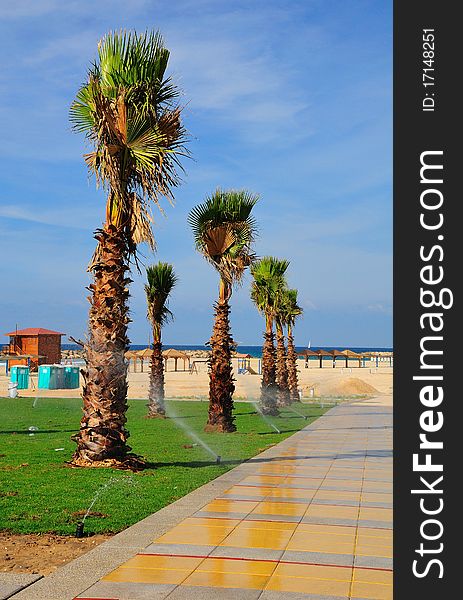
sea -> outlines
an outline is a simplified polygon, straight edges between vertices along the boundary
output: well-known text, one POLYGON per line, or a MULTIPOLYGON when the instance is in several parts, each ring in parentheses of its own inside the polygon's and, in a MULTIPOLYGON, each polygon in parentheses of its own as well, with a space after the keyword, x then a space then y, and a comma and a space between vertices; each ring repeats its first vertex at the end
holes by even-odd
MULTIPOLYGON (((357 353, 366 352, 392 352, 393 349, 389 347, 358 347, 336 346, 311 346, 310 349, 315 351, 321 349, 327 351, 336 349, 341 351, 347 349, 351 350, 357 353)), ((252 345, 238 345, 237 350, 239 353, 248 354, 256 358, 262 358, 262 346, 252 345)), ((184 345, 174 344, 170 345, 166 343, 162 345, 164 349, 170 348, 174 348, 178 350, 201 350, 206 351, 210 349, 208 346, 202 345, 184 345)), ((75 344, 62 344, 62 350, 80 350, 79 346, 75 344)), ((148 345, 134 345, 130 345, 130 350, 140 350, 145 349, 148 345)), ((296 346, 296 350, 299 351, 303 350, 308 347, 296 346)))

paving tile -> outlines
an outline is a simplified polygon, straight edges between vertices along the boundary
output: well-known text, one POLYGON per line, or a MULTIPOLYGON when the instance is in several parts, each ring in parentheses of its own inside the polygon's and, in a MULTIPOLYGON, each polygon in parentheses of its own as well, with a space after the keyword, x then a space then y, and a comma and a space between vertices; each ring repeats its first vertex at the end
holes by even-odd
POLYGON ((341 536, 334 535, 326 536, 321 535, 317 536, 311 536, 306 533, 308 532, 300 531, 293 534, 287 546, 288 550, 296 551, 329 553, 340 554, 351 554, 354 550, 354 540, 341 536))
POLYGON ((392 558, 373 556, 362 556, 356 555, 354 559, 354 565, 358 567, 374 568, 379 569, 387 569, 391 570, 393 567, 393 560, 392 558))
POLYGON ((353 566, 354 556, 352 553, 348 554, 329 553, 318 552, 298 551, 286 550, 281 557, 281 561, 319 565, 323 565, 328 566, 332 565, 349 566, 353 566))
POLYGON ((258 600, 261 596, 261 588, 256 589, 222 588, 218 591, 217 587, 191 586, 182 585, 175 588, 175 589, 168 597, 169 600, 258 600))
POLYGON ((283 564, 280 563, 267 584, 266 589, 285 592, 300 592, 330 596, 348 596, 350 587, 352 569, 341 567, 312 566, 299 564, 295 565, 283 564))
POLYGON ((393 600, 393 591, 392 586, 387 586, 378 584, 360 583, 353 582, 351 593, 352 600, 356 599, 367 600, 393 600))
POLYGON ((219 557, 240 558, 253 560, 258 559, 263 560, 276 561, 280 559, 285 551, 282 549, 278 550, 265 548, 245 548, 237 547, 219 546, 211 553, 211 557, 219 557))
POLYGON ((298 516, 295 516, 278 513, 272 514, 265 514, 251 513, 244 517, 243 521, 260 521, 267 522, 265 521, 274 522, 287 522, 298 523, 302 520, 302 515, 298 516))
POLYGON ((127 583, 100 581, 94 585, 78 597, 80 598, 126 600, 163 600, 176 588, 176 584, 155 584, 127 583))
POLYGON ((165 543, 161 544, 156 543, 148 546, 139 553, 142 554, 157 554, 172 555, 201 556, 208 556, 216 547, 215 545, 211 545, 179 544, 169 544, 165 543))
POLYGON ((254 508, 250 514, 250 516, 258 514, 268 515, 266 514, 280 515, 278 514, 293 516, 298 516, 302 517, 308 508, 308 503, 287 503, 263 501, 254 508))
MULTIPOLYGON (((269 578, 268 575, 241 573, 219 572, 203 572, 196 570, 185 580, 184 584, 190 586, 196 586, 222 588, 241 588, 262 590, 269 578)), ((216 596, 217 598, 217 589, 216 596)))

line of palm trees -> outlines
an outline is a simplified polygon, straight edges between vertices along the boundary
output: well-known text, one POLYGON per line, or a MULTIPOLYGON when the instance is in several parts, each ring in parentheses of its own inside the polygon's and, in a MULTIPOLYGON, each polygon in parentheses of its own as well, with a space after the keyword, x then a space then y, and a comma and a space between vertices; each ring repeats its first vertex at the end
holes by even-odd
MULTIPOLYGON (((95 234, 97 245, 88 269, 94 278, 90 285, 88 335, 84 343, 86 364, 83 370, 83 411, 79 432, 73 436, 77 446, 71 462, 77 466, 143 468, 143 461, 131 453, 126 426, 127 398, 127 366, 124 355, 129 346, 127 327, 130 321, 128 304, 130 279, 128 273, 133 265, 139 269, 137 246, 144 241, 154 251, 151 206, 161 209, 160 200, 165 197, 173 204, 175 188, 180 184, 181 159, 189 156, 187 134, 181 120, 180 91, 166 74, 169 53, 159 32, 138 33, 121 31, 108 33, 98 44, 97 57, 71 106, 70 119, 75 131, 83 133, 94 150, 84 155, 88 169, 107 193, 105 221, 95 234)), ((246 191, 218 190, 190 212, 189 219, 197 250, 214 266, 219 276, 219 295, 214 307, 215 319, 211 340, 209 411, 206 430, 229 432, 234 431, 233 401, 234 383, 231 360, 234 344, 230 331, 230 299, 233 289, 241 280, 246 269, 250 266, 253 279, 251 298, 265 318, 265 327, 262 368, 261 410, 276 415, 279 406, 298 400, 296 360, 292 332, 296 318, 302 312, 297 303, 297 291, 289 289, 284 278, 289 262, 266 256, 257 261, 252 249, 257 227, 251 213, 258 197, 246 191), (285 348, 284 327, 287 331, 288 349, 285 348), (274 343, 274 326, 276 330, 277 348, 274 343)), ((163 325, 172 317, 167 301, 178 280, 172 266, 164 262, 148 267, 145 289, 153 335, 148 417, 164 416, 164 378, 161 334, 163 325)))

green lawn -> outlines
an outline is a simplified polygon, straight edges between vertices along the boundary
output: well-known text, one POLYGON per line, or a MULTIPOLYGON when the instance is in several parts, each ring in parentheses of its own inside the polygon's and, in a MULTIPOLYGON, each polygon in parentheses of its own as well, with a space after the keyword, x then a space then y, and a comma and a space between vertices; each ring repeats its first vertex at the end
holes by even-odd
POLYGON ((224 462, 219 466, 201 446, 183 447, 194 443, 172 419, 150 420, 143 418, 146 412, 146 401, 136 400, 130 401, 128 416, 129 442, 135 453, 142 456, 153 465, 140 473, 132 474, 110 469, 78 469, 67 466, 75 445, 70 439, 80 420, 81 399, 39 399, 34 409, 32 398, 0 399, 0 529, 21 533, 53 532, 72 535, 80 512, 86 510, 98 489, 111 480, 111 485, 100 494, 92 509, 97 515, 89 516, 86 522, 86 532, 118 532, 179 498, 302 428, 326 411, 316 406, 298 405, 296 410, 308 416, 307 421, 287 409, 271 420, 282 433, 278 434, 262 418, 249 403, 235 402, 237 432, 233 434, 205 434, 202 430, 206 420, 207 402, 171 401, 167 403, 171 411, 180 417, 182 422, 199 434, 214 452, 221 455, 224 462), (30 426, 39 428, 30 436, 30 426))

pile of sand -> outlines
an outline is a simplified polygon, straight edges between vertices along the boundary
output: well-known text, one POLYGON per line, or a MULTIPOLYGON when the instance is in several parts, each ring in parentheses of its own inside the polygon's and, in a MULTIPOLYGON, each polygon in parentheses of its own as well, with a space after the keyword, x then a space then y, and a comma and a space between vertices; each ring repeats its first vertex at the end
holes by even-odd
POLYGON ((341 396, 370 395, 376 395, 380 393, 376 388, 359 378, 349 378, 341 381, 335 382, 323 389, 324 395, 341 396))

